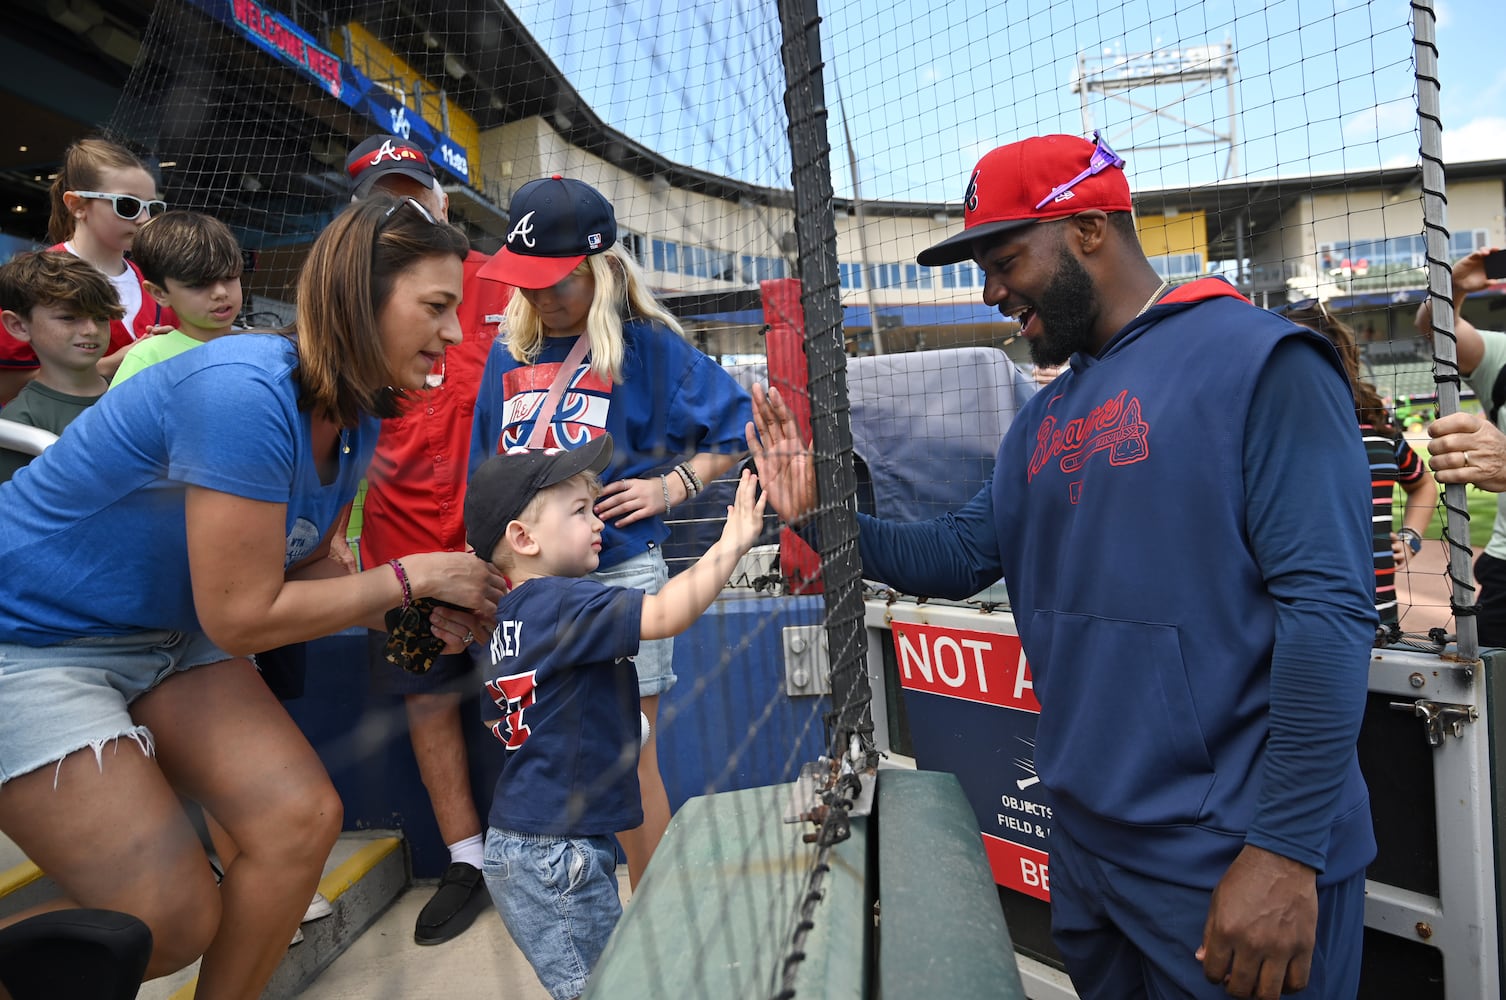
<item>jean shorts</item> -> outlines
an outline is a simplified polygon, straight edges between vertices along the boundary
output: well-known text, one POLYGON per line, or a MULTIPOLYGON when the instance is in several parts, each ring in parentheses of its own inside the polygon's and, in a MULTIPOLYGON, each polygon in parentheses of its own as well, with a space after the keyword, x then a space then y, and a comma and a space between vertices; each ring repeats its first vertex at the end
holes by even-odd
POLYGON ((488 827, 484 845, 483 873, 489 892, 512 939, 526 957, 553 1000, 569 1000, 583 993, 590 973, 602 953, 622 911, 616 872, 616 855, 610 836, 574 837, 528 834, 488 827))
POLYGON ((0 642, 0 762, 0 783, 52 764, 87 746, 101 762, 107 745, 127 736, 149 757, 153 751, 151 732, 133 721, 129 705, 175 673, 234 658, 201 634, 151 629, 123 636, 81 638, 43 647, 0 642))
MULTIPOLYGON (((656 547, 606 569, 594 572, 590 577, 608 586, 634 587, 650 594, 657 594, 668 581, 667 566, 661 551, 656 547)), ((635 662, 639 683, 640 698, 661 695, 673 687, 677 679, 673 671, 673 639, 642 641, 635 662)))

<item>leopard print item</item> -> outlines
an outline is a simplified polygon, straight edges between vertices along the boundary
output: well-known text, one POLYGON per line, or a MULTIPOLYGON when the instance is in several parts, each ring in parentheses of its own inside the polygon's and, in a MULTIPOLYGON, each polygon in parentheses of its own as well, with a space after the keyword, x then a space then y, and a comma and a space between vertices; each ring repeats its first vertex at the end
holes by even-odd
POLYGON ((384 646, 384 659, 411 673, 424 675, 432 668, 437 657, 443 650, 445 641, 431 634, 429 616, 439 602, 429 598, 419 598, 408 609, 394 608, 386 614, 388 638, 384 646))

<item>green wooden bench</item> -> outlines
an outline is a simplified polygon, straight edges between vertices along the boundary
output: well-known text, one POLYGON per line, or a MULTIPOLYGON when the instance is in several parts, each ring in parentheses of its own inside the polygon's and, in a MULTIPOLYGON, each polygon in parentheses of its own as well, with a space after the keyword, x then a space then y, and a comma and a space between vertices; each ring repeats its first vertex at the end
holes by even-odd
MULTIPOLYGON (((897 770, 879 772, 873 814, 852 822, 852 837, 832 850, 812 922, 790 974, 795 996, 826 1000, 926 996, 1012 1000, 1024 998, 1011 943, 973 814, 954 775, 897 770)), ((691 799, 679 810, 588 984, 586 998, 663 997, 770 998, 781 993, 794 930, 818 849, 801 841, 811 824, 784 824, 789 785, 714 794, 691 799)))

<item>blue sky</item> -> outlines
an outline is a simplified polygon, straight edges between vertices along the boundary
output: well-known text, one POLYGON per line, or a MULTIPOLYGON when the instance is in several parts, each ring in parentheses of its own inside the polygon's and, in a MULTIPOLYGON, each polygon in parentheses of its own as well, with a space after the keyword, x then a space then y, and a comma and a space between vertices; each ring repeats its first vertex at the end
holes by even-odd
MULTIPOLYGON (((841 196, 853 190, 841 112, 845 108, 863 198, 956 202, 975 160, 993 146, 1037 133, 1085 131, 1079 95, 1070 90, 1079 57, 1109 61, 1127 55, 1230 44, 1238 69, 1235 90, 1238 176, 1287 177, 1416 163, 1418 145, 1409 6, 1401 0, 1204 0, 1196 5, 1162 0, 898 0, 884 5, 845 0, 821 3, 834 187, 841 196)), ((789 185, 778 27, 773 0, 618 0, 586 10, 572 0, 520 0, 513 7, 598 115, 613 126, 676 161, 772 187, 789 185)), ((1089 116, 1125 157, 1136 189, 1211 183, 1229 171, 1227 144, 1214 136, 1229 129, 1229 91, 1222 84, 1090 95, 1089 116), (1154 106, 1170 106, 1178 121, 1145 113, 1154 106)), ((1438 34, 1445 160, 1506 159, 1506 60, 1499 58, 1505 18, 1498 0, 1440 0, 1438 34)))

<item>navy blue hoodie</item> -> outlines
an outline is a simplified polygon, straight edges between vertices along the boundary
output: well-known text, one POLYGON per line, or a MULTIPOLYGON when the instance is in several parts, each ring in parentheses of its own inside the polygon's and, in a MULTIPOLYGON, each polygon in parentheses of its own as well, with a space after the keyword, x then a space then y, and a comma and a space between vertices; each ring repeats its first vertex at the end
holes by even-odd
POLYGON ((902 526, 861 518, 859 543, 866 574, 918 595, 965 597, 1003 574, 1041 708, 1035 765, 1055 808, 1054 830, 1119 866, 1178 884, 1211 889, 1246 842, 1316 867, 1323 885, 1360 872, 1375 854, 1367 798, 1354 747, 1363 711, 1374 628, 1368 467, 1339 358, 1323 338, 1251 305, 1219 279, 1182 286, 1121 331, 1097 356, 1075 355, 1068 371, 1026 403, 999 449, 994 481, 962 510, 934 521, 902 526))

